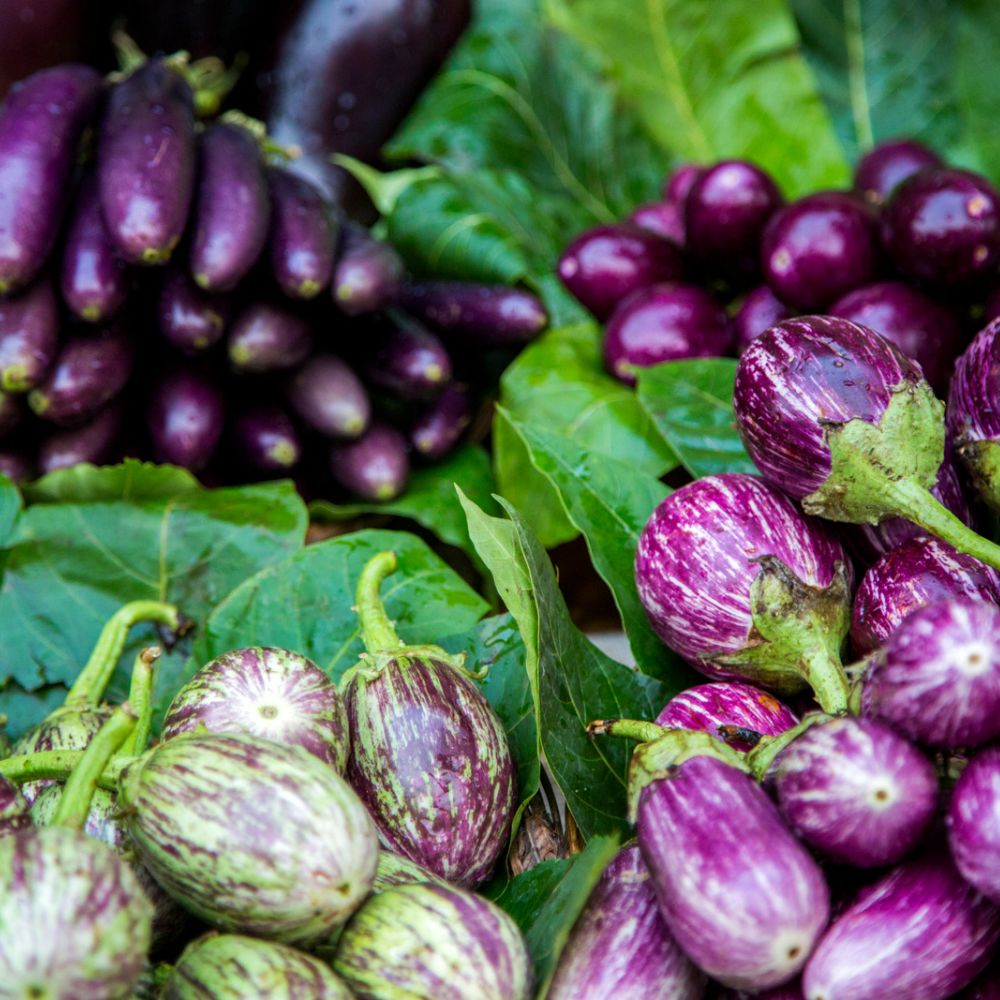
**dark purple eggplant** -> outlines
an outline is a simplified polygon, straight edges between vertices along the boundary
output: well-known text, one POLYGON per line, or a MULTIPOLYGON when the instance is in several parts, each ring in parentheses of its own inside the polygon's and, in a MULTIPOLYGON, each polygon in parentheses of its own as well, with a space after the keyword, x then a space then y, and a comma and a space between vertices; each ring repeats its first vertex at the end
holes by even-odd
POLYGON ((879 144, 862 156, 855 169, 854 186, 871 203, 880 204, 888 198, 899 184, 921 170, 943 166, 943 162, 935 152, 916 140, 898 140, 879 144))
POLYGON ((391 245, 372 236, 366 229, 352 222, 345 222, 341 230, 341 238, 333 273, 331 290, 334 302, 341 312, 351 316, 370 313, 395 303, 404 272, 402 260, 391 245))
POLYGON ((336 230, 331 207, 315 187, 307 181, 284 169, 272 168, 268 175, 271 198, 271 226, 269 248, 272 272, 279 287, 286 296, 297 299, 313 298, 329 285, 333 274, 336 230))
POLYGON ((120 254, 130 263, 152 265, 163 264, 169 259, 185 231, 196 177, 193 93, 181 75, 160 59, 151 59, 111 88, 98 142, 97 171, 102 212, 110 236, 120 254))
POLYGON ((330 453, 330 469, 334 479, 355 496, 368 501, 386 501, 396 498, 405 490, 410 472, 406 438, 393 427, 374 420, 358 439, 332 445, 330 453))
POLYGON ((57 302, 48 278, 42 278, 31 287, 13 297, 0 300, 0 388, 7 392, 22 393, 42 383, 51 369, 57 355, 60 325, 57 302))
POLYGON ((258 374, 288 370, 300 364, 310 353, 313 343, 312 331, 307 320, 286 308, 266 302, 256 302, 246 307, 235 319, 227 337, 227 351, 232 368, 240 373, 258 374))
POLYGON ((88 423, 80 427, 59 431, 48 436, 40 444, 38 454, 38 470, 42 474, 84 463, 104 464, 115 458, 115 449, 119 442, 123 424, 123 411, 117 402, 112 402, 88 423))
POLYGON ((0 838, 32 826, 29 804, 20 791, 17 785, 0 776, 0 838))
POLYGON ((277 406, 262 404, 241 411, 234 419, 232 428, 236 446, 244 462, 259 472, 283 475, 295 467, 301 459, 303 448, 299 433, 286 412, 277 406))
POLYGON ((675 202, 679 204, 683 204, 695 183, 706 171, 705 167, 693 164, 683 164, 671 172, 663 183, 663 195, 666 200, 675 202))
POLYGON ((742 354, 752 341, 776 324, 795 315, 794 311, 778 299, 767 285, 761 285, 746 295, 733 318, 737 354, 742 354))
POLYGON ((197 191, 193 220, 194 230, 190 256, 190 269, 196 283, 207 291, 222 292, 231 290, 249 271, 263 250, 268 233, 270 202, 258 139, 243 126, 223 120, 211 123, 200 137, 197 191))
POLYGON ((20 450, 13 448, 0 449, 0 474, 19 484, 34 478, 35 466, 33 457, 24 450, 20 450))
POLYGON ((184 270, 171 267, 164 275, 158 302, 158 322, 160 332, 173 347, 185 355, 199 354, 214 346, 222 337, 229 317, 230 303, 227 297, 206 292, 197 286, 184 270))
POLYGON ((629 214, 628 221, 641 228, 667 239, 683 249, 685 239, 683 206, 675 201, 652 202, 641 205, 629 214))
POLYGON ((418 455, 431 460, 440 459, 454 449, 472 420, 473 410, 472 402, 468 389, 461 384, 451 383, 445 387, 439 396, 427 405, 410 426, 408 432, 409 444, 418 455))
POLYGON ((38 274, 56 240, 70 190, 70 182, 77 160, 77 148, 83 131, 97 112, 103 81, 97 71, 83 65, 67 64, 39 71, 11 88, 0 108, 0 295, 26 286, 38 274))
POLYGON ((287 395, 291 405, 301 419, 314 429, 330 437, 350 439, 359 437, 368 427, 371 417, 370 401, 362 384, 354 372, 338 357, 328 354, 320 354, 311 358, 297 371, 289 382, 287 395))
POLYGON ((440 339, 418 324, 403 317, 397 317, 383 329, 377 331, 375 343, 365 343, 361 372, 369 383, 402 400, 421 400, 436 396, 451 379, 452 373, 451 359, 440 339))
POLYGON ((208 377, 193 369, 178 369, 164 376, 151 391, 146 415, 155 460, 180 466, 196 472, 204 468, 213 456, 223 428, 224 412, 224 399, 219 387, 208 377))
POLYGON ((0 390, 0 439, 6 438, 20 426, 26 414, 26 409, 21 396, 0 390))
POLYGON ((960 776, 952 794, 947 817, 949 841, 952 857, 963 878, 994 903, 1000 904, 1000 747, 992 747, 978 753, 968 764, 960 776))

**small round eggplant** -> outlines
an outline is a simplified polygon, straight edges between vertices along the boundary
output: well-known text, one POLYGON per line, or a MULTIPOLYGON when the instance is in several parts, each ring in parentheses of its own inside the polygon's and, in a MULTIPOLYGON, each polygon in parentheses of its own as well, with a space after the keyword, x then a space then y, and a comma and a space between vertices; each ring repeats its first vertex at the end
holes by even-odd
POLYGON ((329 437, 351 439, 360 437, 368 427, 371 417, 371 405, 364 387, 354 372, 339 358, 330 354, 320 354, 311 358, 294 374, 289 383, 287 395, 291 405, 301 419, 312 428, 329 437))
POLYGON ((683 164, 672 171, 663 184, 663 195, 666 200, 683 204, 695 183, 705 173, 706 167, 690 164, 683 164))
POLYGON ((302 457, 303 447, 299 433, 288 414, 279 407, 264 404, 240 411, 233 420, 232 430, 236 445, 244 462, 258 472, 279 475, 286 474, 298 464, 302 457))
POLYGON ((390 244, 377 239, 361 226, 348 222, 343 225, 340 245, 337 255, 331 285, 333 301, 342 313, 353 316, 375 312, 394 303, 404 272, 402 260, 390 244))
POLYGON ((0 838, 31 826, 31 818, 29 805, 17 785, 0 776, 0 838))
POLYGON ((531 961, 515 921, 490 901, 456 887, 437 884, 413 884, 395 887, 371 897, 348 924, 338 942, 332 966, 357 997, 432 997, 436 1000, 528 1000, 531 994, 531 961))
POLYGON ((943 162, 935 152, 916 140, 898 140, 879 144, 862 156, 856 167, 854 177, 854 188, 872 204, 880 204, 888 199, 898 185, 921 170, 944 166, 943 162))
POLYGON ((733 318, 736 343, 736 354, 742 354, 753 340, 778 323, 795 315, 794 311, 777 299, 771 289, 766 285, 761 285, 746 295, 733 318))
POLYGON ((627 221, 632 224, 671 241, 682 249, 685 241, 683 204, 668 200, 660 202, 653 202, 641 205, 630 213, 627 221))
POLYGON ((438 394, 452 377, 452 363, 447 351, 439 338, 418 324, 402 319, 391 322, 383 329, 377 331, 375 342, 364 345, 364 360, 361 365, 361 371, 369 383, 399 399, 408 400, 428 399, 438 394))
POLYGON ((171 268, 166 272, 160 292, 157 313, 159 330, 170 345, 185 355, 200 354, 213 346, 222 338, 229 316, 229 301, 225 296, 209 293, 198 287, 184 271, 178 268, 171 268))
POLYGON ((260 374, 288 370, 302 363, 312 350, 313 340, 311 326, 304 318, 289 310, 269 303, 259 302, 247 306, 234 321, 227 339, 228 356, 233 370, 248 374, 260 374))
POLYGON ((113 458, 123 426, 123 410, 116 402, 112 402, 88 423, 80 427, 58 431, 46 437, 40 444, 38 454, 38 470, 41 475, 60 469, 69 468, 82 463, 104 464, 113 458))
POLYGON ((406 439, 398 430, 384 423, 375 420, 357 440, 332 444, 330 450, 330 470, 335 480, 352 494, 362 499, 375 502, 392 500, 404 492, 409 478, 410 470, 406 439))
POLYGON ((409 427, 408 440, 413 450, 420 456, 433 461, 442 458, 455 448, 472 419, 473 413, 472 402, 468 389, 463 385, 452 383, 445 387, 437 398, 428 404, 409 427))
POLYGON ((147 409, 147 423, 156 460, 180 466, 196 472, 204 468, 215 453, 223 428, 224 420, 224 401, 219 387, 207 376, 194 369, 178 369, 162 377, 151 393, 147 409))
POLYGON ((0 300, 0 389, 12 393, 23 393, 41 384, 51 369, 59 349, 59 317, 57 301, 48 279, 42 278, 29 288, 14 296, 0 300))
POLYGON ((994 903, 1000 904, 1000 747, 992 747, 978 753, 969 763, 959 778, 952 795, 947 816, 949 843, 952 857, 963 878, 994 903))

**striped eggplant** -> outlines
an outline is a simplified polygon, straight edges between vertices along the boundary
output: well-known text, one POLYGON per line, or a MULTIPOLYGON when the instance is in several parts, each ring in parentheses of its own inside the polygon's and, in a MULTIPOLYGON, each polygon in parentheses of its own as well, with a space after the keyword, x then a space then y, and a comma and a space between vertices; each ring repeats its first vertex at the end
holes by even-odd
POLYGON ((399 885, 423 882, 436 882, 448 884, 423 866, 401 855, 382 848, 379 853, 377 869, 372 892, 381 892, 399 885))
POLYGON ((29 805, 17 785, 0 776, 0 837, 14 833, 31 825, 31 819, 29 805))
POLYGON ((740 473, 704 477, 674 492, 656 508, 641 533, 635 561, 635 579, 645 612, 660 638, 710 678, 745 679, 780 692, 795 692, 811 685, 824 709, 834 714, 846 708, 847 684, 838 653, 848 627, 852 572, 840 542, 819 522, 803 516, 791 500, 763 480, 740 473))
POLYGON ((346 926, 339 940, 332 966, 359 1000, 387 1000, 405 997, 432 997, 436 1000, 529 1000, 532 976, 529 955, 516 924, 506 913, 484 898, 453 886, 425 883, 398 886, 371 897, 346 926))
POLYGON ((826 932, 809 961, 802 978, 805 1000, 947 1000, 967 985, 987 964, 1000 938, 1000 911, 963 880, 945 853, 925 855, 897 867, 861 893, 826 932))
POLYGON ((508 838, 515 802, 515 771, 503 725, 477 687, 464 675, 464 661, 434 646, 410 647, 402 643, 388 618, 379 593, 381 581, 397 568, 394 553, 384 551, 368 561, 358 581, 356 605, 367 655, 342 680, 350 725, 351 749, 347 772, 351 783, 371 811, 384 845, 456 884, 472 886, 488 878, 508 838))
POLYGON ((224 653, 206 664, 179 690, 168 709, 163 723, 162 738, 167 739, 203 728, 210 733, 237 732, 305 749, 341 773, 345 770, 349 750, 347 717, 345 707, 336 687, 313 661, 292 651, 270 647, 247 647, 224 653))
POLYGON ((138 858, 170 894, 198 916, 222 930, 243 932, 287 943, 306 944, 320 940, 344 922, 370 890, 376 870, 378 847, 376 831, 359 797, 333 769, 300 747, 290 747, 242 734, 191 734, 162 742, 124 769, 119 782, 119 799, 138 858))
POLYGON ((562 952, 551 984, 545 994, 546 1000, 602 1000, 613 997, 617 1000, 700 1000, 704 993, 705 977, 691 962, 672 938, 660 912, 654 888, 637 844, 633 843, 621 849, 605 870, 576 923, 562 952))
POLYGON ((994 902, 1000 904, 1000 747, 994 746, 979 752, 969 763, 959 778, 952 795, 947 816, 951 853, 957 867, 964 879, 994 902))

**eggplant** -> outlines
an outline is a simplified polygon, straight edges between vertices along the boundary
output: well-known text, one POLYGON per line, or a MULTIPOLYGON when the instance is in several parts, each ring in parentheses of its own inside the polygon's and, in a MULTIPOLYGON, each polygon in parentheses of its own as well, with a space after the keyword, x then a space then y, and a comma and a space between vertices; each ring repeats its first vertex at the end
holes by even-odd
POLYGON ((234 419, 232 428, 236 446, 244 462, 258 473, 284 474, 298 465, 302 457, 303 447, 298 431, 286 412, 279 407, 271 405, 261 405, 241 411, 234 419))
POLYGON ((427 882, 438 882, 447 884, 428 869, 405 857, 385 849, 380 849, 377 870, 373 886, 373 892, 381 892, 399 885, 427 882))
POLYGON ((958 780, 949 803, 947 819, 949 844, 952 857, 963 878, 991 901, 1000 904, 1000 748, 994 746, 977 753, 967 765, 958 780))
POLYGON ((704 477, 675 491, 654 510, 641 534, 635 559, 635 581, 646 615, 660 639, 709 677, 725 680, 744 679, 778 691, 793 693, 811 685, 824 709, 834 714, 846 709, 847 683, 838 653, 848 628, 852 570, 841 545, 823 524, 802 515, 791 500, 760 479, 742 473, 704 477))
POLYGON ((119 801, 138 857, 172 896, 195 914, 220 929, 262 936, 284 943, 308 945, 327 936, 348 917, 369 892, 375 875, 378 847, 374 826, 358 797, 336 771, 305 750, 241 734, 191 734, 163 742, 126 767, 119 780, 119 801))
POLYGON ((153 455, 157 461, 170 463, 197 472, 206 466, 214 454, 223 429, 224 419, 224 402, 220 388, 211 378, 194 369, 176 369, 162 377, 152 390, 147 409, 147 422, 152 441, 153 455))
POLYGON ((265 174, 257 138, 241 125, 223 120, 211 123, 200 137, 197 191, 194 212, 194 230, 190 256, 190 269, 197 284, 206 291, 219 292, 230 291, 247 275, 264 248, 269 226, 270 202, 265 174))
POLYGON ((130 264, 163 265, 171 256, 185 230, 194 189, 196 159, 193 94, 181 74, 161 59, 151 59, 112 87, 100 131, 97 152, 97 172, 102 213, 111 238, 121 256, 130 264))
POLYGON ((113 402, 88 423, 82 426, 54 432, 46 437, 39 446, 37 462, 39 473, 44 474, 60 469, 69 468, 82 463, 105 464, 113 458, 122 432, 124 418, 122 408, 113 402))
POLYGON ((1000 937, 1000 911, 963 880, 945 853, 925 855, 892 870, 863 892, 838 918, 818 944, 803 974, 803 993, 808 1000, 945 1000, 967 985, 987 964, 1000 937))
POLYGON ((473 886, 487 879, 506 843, 516 802, 514 767, 503 725, 478 688, 464 674, 464 657, 455 657, 434 646, 413 647, 402 644, 386 614, 379 592, 382 580, 397 568, 394 553, 384 551, 367 562, 358 581, 356 605, 367 658, 346 674, 341 683, 350 723, 351 749, 347 771, 350 782, 370 810, 385 846, 433 871, 437 876, 459 885, 473 886))
POLYGON ((289 382, 287 394, 289 402, 300 418, 312 428, 329 437, 349 439, 360 437, 368 427, 371 417, 370 401, 362 384, 353 371, 339 358, 331 354, 318 354, 308 360, 294 375, 289 382))
POLYGON ((854 188, 873 204, 881 204, 889 197, 898 185, 921 170, 944 166, 943 162, 937 153, 918 141, 912 140, 899 140, 878 144, 859 159, 854 172, 854 188))
POLYGON ((17 785, 0 776, 0 838, 31 826, 31 817, 29 805, 17 785))
POLYGON ((437 398, 429 403, 408 428, 407 436, 411 447, 418 455, 430 460, 436 460, 442 458, 455 448, 473 418, 472 403, 467 386, 451 383, 445 387, 437 398))
POLYGON ((887 641, 911 612, 933 601, 952 598, 990 601, 995 604, 1000 603, 1000 576, 996 571, 935 538, 917 537, 881 557, 865 574, 855 596, 850 633, 852 645, 859 655, 869 653, 887 641))
POLYGON ((653 885, 637 844, 633 843, 622 848, 605 870, 573 928, 562 952, 551 983, 545 994, 546 1000, 603 1000, 612 996, 617 1000, 700 1000, 704 993, 705 977, 691 962, 673 939, 660 913, 653 885))
POLYGON ((452 377, 452 363, 447 351, 439 338, 415 322, 399 317, 377 332, 375 343, 366 344, 361 370, 369 383, 403 400, 421 400, 436 396, 452 377))
POLYGON ((331 290, 334 302, 341 312, 352 316, 370 313, 395 303, 404 271, 402 260, 390 244, 377 239, 363 227, 346 221, 343 226, 333 274, 331 290))
POLYGON ((39 71, 12 87, 0 108, 0 296, 25 287, 38 275, 53 246, 61 225, 82 134, 98 109, 103 83, 99 74, 91 68, 75 64, 66 64, 39 71))
POLYGON ((10 448, 0 450, 0 474, 17 484, 28 482, 35 477, 35 468, 33 457, 22 450, 10 448))
POLYGON ((48 279, 42 278, 28 289, 12 297, 0 300, 0 388, 10 393, 23 393, 42 383, 52 366, 58 352, 60 324, 56 299, 48 279))
POLYGON ((364 500, 376 502, 393 500, 405 491, 410 472, 406 438, 394 428, 380 421, 373 421, 359 439, 337 443, 330 446, 330 471, 335 480, 352 494, 364 500))
POLYGON ((683 205, 675 201, 667 200, 660 202, 652 202, 640 205, 629 214, 627 222, 671 241, 679 247, 683 248, 685 241, 683 205))
POLYGON ((287 370, 300 364, 310 353, 313 343, 312 331, 308 322, 300 316, 282 307, 263 302, 256 302, 246 307, 235 319, 227 339, 227 351, 232 368, 240 373, 259 374, 287 370))
POLYGON ((292 651, 270 647, 247 647, 222 654, 206 664, 177 692, 164 717, 162 739, 170 739, 184 733, 204 730, 213 733, 235 732, 303 748, 341 773, 345 770, 349 748, 346 709, 336 687, 313 661, 292 651))
POLYGON ((962 599, 935 600, 909 614, 892 632, 864 678, 861 702, 863 714, 882 720, 911 739, 933 747, 947 750, 980 746, 1000 737, 1000 608, 991 602, 962 599))
POLYGON ((671 172, 664 180, 662 192, 665 200, 675 202, 682 205, 686 200, 692 188, 705 172, 707 168, 694 164, 683 164, 671 172))
POLYGON ((436 1000, 527 1000, 531 995, 531 961, 520 933, 512 918, 489 900, 454 886, 427 883, 397 886, 369 898, 342 932, 331 966, 358 998, 399 997, 432 997, 436 1000))
POLYGON ((197 286, 185 272, 178 268, 171 268, 165 273, 159 296, 157 311, 158 324, 160 332, 170 345, 185 355, 192 355, 204 352, 213 346, 223 337, 231 306, 227 297, 206 292, 197 286))
POLYGON ((778 323, 795 315, 794 311, 778 299, 767 285, 760 285, 745 296, 733 319, 736 355, 742 354, 753 340, 778 323))
POLYGON ((26 409, 20 396, 0 390, 0 439, 6 438, 20 426, 25 416, 26 409))

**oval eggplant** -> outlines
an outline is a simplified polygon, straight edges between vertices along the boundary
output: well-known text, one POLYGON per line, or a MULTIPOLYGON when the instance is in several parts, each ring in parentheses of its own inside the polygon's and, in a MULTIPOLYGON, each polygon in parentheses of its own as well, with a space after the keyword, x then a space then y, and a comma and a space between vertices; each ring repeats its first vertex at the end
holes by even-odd
POLYGON ((357 440, 333 444, 330 449, 330 469, 335 480, 355 496, 374 502, 391 500, 403 493, 407 484, 410 471, 406 439, 398 430, 384 423, 375 420, 357 440))
POLYGON ((179 369, 165 375, 151 392, 147 410, 147 422, 152 441, 153 453, 157 461, 170 463, 198 472, 206 466, 214 454, 223 429, 224 402, 220 389, 210 378, 193 369, 179 369))
POLYGON ((321 433, 334 438, 357 438, 366 430, 371 418, 371 407, 367 393, 355 373, 338 357, 328 354, 320 354, 309 359, 294 375, 289 383, 287 396, 291 406, 305 423, 321 433))
POLYGON ((240 373, 259 374, 287 370, 301 363, 310 353, 313 342, 312 331, 308 322, 300 316, 284 308, 259 301, 246 307, 235 320, 227 338, 227 349, 232 368, 240 373))
POLYGON ((261 405, 241 411, 234 419, 232 428, 236 446, 246 464, 261 473, 284 475, 301 461, 303 448, 299 433, 287 413, 277 406, 261 405))
POLYGON ((88 423, 81 427, 58 431, 46 437, 39 446, 38 457, 38 470, 41 475, 60 469, 69 468, 82 463, 104 464, 113 459, 123 426, 123 410, 113 402, 88 423))
POLYGON ((209 293, 198 287, 182 269, 172 268, 165 273, 159 296, 157 313, 159 330, 170 345, 185 355, 194 355, 205 351, 213 346, 222 338, 229 315, 229 300, 224 296, 209 293))
POLYGON ((899 140, 879 144, 862 156, 857 163, 854 176, 854 186, 870 203, 879 204, 887 200, 898 185, 921 170, 944 165, 937 153, 915 140, 899 140))
POLYGON ((361 370, 368 382, 398 398, 405 400, 420 400, 436 396, 452 378, 452 363, 447 351, 439 338, 416 323, 400 319, 377 333, 375 344, 366 344, 361 370))
POLYGON ((706 167, 693 164, 683 164, 671 172, 664 181, 662 191, 665 199, 683 204, 695 183, 705 173, 706 167))
POLYGON ((752 341, 778 323, 793 316, 795 312, 778 299, 767 285, 762 285, 747 294, 733 318, 733 325, 735 329, 736 351, 738 355, 743 353, 752 341))
POLYGON ((632 224, 671 241, 679 247, 683 248, 685 242, 684 215, 683 205, 672 199, 660 202, 653 202, 640 205, 629 214, 628 222, 632 224))
POLYGON ((286 296, 295 299, 311 299, 329 285, 333 274, 336 231, 330 206, 315 187, 304 179, 282 169, 270 169, 268 176, 271 199, 271 226, 269 248, 272 272, 279 287, 286 296))
POLYGON ((0 838, 31 826, 31 818, 29 804, 17 786, 0 775, 0 838))
POLYGON ((963 878, 994 903, 1000 903, 1000 748, 992 747, 978 753, 969 763, 959 778, 952 795, 947 816, 949 844, 954 861, 963 878))
POLYGON ((16 296, 0 300, 0 388, 7 392, 22 393, 40 384, 51 369, 58 351, 60 325, 57 302, 49 281, 43 277, 31 287, 16 296))
POLYGON ((430 460, 436 460, 442 458, 455 448, 472 419, 472 401, 467 388, 463 385, 452 383, 445 387, 437 398, 428 404, 409 427, 408 438, 411 447, 418 455, 430 460))
POLYGON ((342 227, 340 244, 336 257, 331 288, 333 299, 340 311, 351 316, 374 312, 395 302, 404 271, 402 260, 391 245, 372 236, 365 228, 347 221, 342 227))

